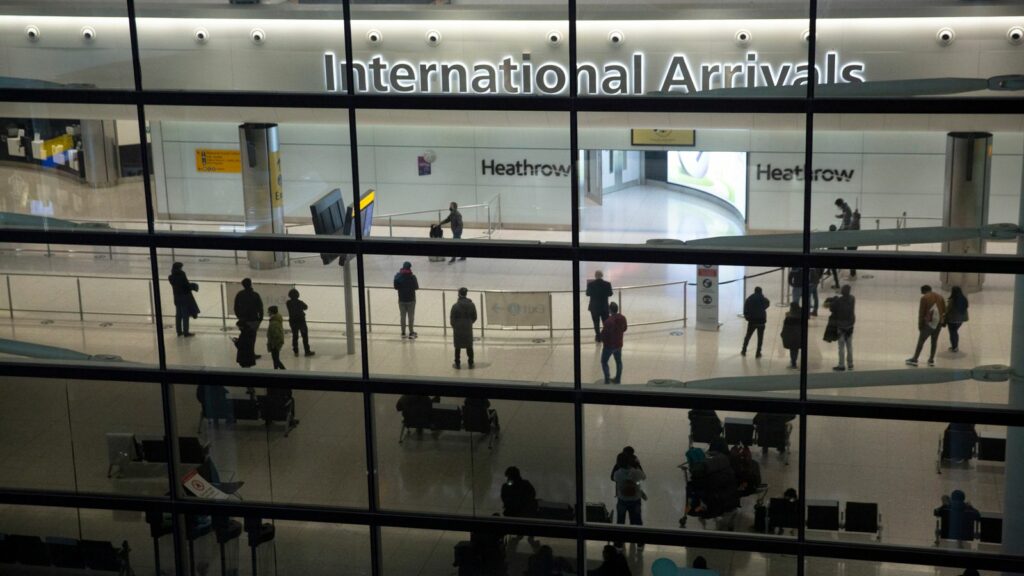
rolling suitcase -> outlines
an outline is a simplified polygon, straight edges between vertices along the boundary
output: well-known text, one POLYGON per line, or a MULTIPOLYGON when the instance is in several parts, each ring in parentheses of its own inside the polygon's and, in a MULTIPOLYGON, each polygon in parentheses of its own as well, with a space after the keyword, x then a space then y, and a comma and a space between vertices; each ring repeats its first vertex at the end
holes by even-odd
POLYGON ((541 500, 537 500, 537 510, 536 517, 548 520, 571 521, 575 519, 575 515, 573 506, 567 503, 563 503, 541 500))
MULTIPOLYGON (((431 224, 429 236, 432 239, 438 239, 443 238, 443 231, 439 224, 431 224)), ((446 260, 446 257, 442 256, 429 256, 428 259, 431 262, 442 262, 446 260)))

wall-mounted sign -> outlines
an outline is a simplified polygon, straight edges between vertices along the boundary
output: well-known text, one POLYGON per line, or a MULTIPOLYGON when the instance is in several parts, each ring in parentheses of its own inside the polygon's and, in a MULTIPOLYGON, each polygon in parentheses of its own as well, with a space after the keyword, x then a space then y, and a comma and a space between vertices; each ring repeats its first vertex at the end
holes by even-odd
POLYGON ((241 154, 239 150, 207 149, 199 149, 198 147, 195 151, 195 161, 196 171, 202 173, 241 173, 241 154))
POLYGON ((631 129, 631 144, 635 146, 683 146, 690 147, 695 145, 695 130, 645 129, 631 129))
POLYGON ((481 176, 516 176, 525 177, 529 176, 558 177, 568 177, 571 172, 572 164, 559 164, 539 162, 531 162, 527 159, 519 160, 512 162, 499 162, 493 159, 482 159, 481 164, 481 176))
POLYGON ((719 298, 718 281, 718 265, 697 265, 697 330, 717 331, 719 327, 718 318, 719 298))
MULTIPOLYGON (((581 62, 576 67, 579 95, 644 95, 650 92, 665 94, 692 94, 716 89, 781 87, 806 84, 809 80, 825 84, 864 83, 864 64, 860 62, 842 62, 837 52, 826 52, 824 66, 813 66, 806 62, 765 62, 760 60, 757 52, 749 51, 741 61, 691 61, 686 54, 674 53, 661 65, 647 62, 645 54, 636 51, 627 60, 603 63, 581 62), (664 70, 657 78, 646 78, 647 70, 664 70)), ((456 61, 390 61, 382 55, 375 55, 367 61, 353 61, 352 66, 356 93, 407 93, 539 95, 561 94, 568 89, 569 69, 560 62, 533 62, 530 52, 517 57, 507 56, 497 62, 478 61, 472 64, 456 61)), ((346 62, 338 61, 334 53, 326 52, 322 58, 325 91, 346 91, 346 62)))

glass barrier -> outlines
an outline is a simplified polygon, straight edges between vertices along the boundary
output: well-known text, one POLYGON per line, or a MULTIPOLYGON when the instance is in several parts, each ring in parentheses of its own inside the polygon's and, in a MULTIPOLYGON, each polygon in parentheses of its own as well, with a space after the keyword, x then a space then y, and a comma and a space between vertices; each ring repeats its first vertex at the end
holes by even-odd
POLYGON ((828 81, 817 90, 816 97, 905 97, 926 96, 1007 97, 1020 95, 1024 68, 1021 59, 1024 30, 1020 25, 1024 9, 1018 3, 953 3, 911 2, 901 4, 896 10, 882 9, 880 5, 865 1, 825 0, 818 4, 816 67, 828 81))
POLYGON ((479 516, 529 517, 557 521, 573 521, 575 507, 573 422, 571 405, 465 398, 377 395, 375 404, 380 507, 384 509, 479 516))
POLYGON ((567 262, 441 258, 432 262, 430 257, 368 256, 365 260, 367 318, 372 375, 397 375, 435 379, 472 378, 523 384, 570 385, 572 381, 572 338, 571 291, 560 281, 567 278, 567 262), (465 298, 459 295, 465 287, 465 298))
POLYGON ((1012 553, 1012 537, 1004 543, 1004 515, 1017 513, 1006 497, 1009 468, 1020 464, 1007 459, 1008 434, 1020 435, 1020 429, 964 423, 915 422, 845 418, 813 417, 808 419, 807 486, 807 539, 898 545, 1012 553), (878 478, 885 478, 885 490, 878 490, 878 478))
POLYGON ((184 496, 199 499, 230 500, 366 508, 366 474, 362 403, 357 394, 279 388, 227 387, 209 384, 200 386, 176 385, 174 389, 179 441, 189 452, 183 452, 179 476, 184 496))
POLYGON ((127 5, 124 0, 99 0, 71 3, 60 0, 36 0, 32 1, 6 0, 0 4, 0 36, 6 40, 0 47, 0 88, 58 89, 69 88, 132 89, 134 85, 127 5))
POLYGON ((874 562, 859 560, 840 560, 827 558, 807 557, 805 563, 807 573, 820 574, 824 576, 856 575, 873 576, 999 576, 1002 572, 988 571, 979 571, 972 568, 952 568, 922 565, 915 565, 884 562, 874 562))
POLYGON ((287 369, 321 372, 361 374, 358 298, 355 285, 354 260, 348 263, 351 286, 345 284, 346 274, 343 267, 323 265, 319 257, 292 258, 291 253, 252 251, 201 251, 160 249, 160 272, 167 280, 161 287, 168 364, 225 368, 287 369), (255 269, 270 260, 288 264, 277 269, 255 269), (251 282, 251 290, 241 284, 246 278, 251 282))
POLYGON ((812 233, 812 244, 815 248, 878 250, 894 253, 1015 254, 1020 221, 1021 171, 1024 160, 1024 115, 834 115, 815 115, 812 190, 812 233), (833 225, 841 234, 831 237, 827 233, 833 225))
MULTIPOLYGON (((386 94, 400 96, 406 94, 536 96, 568 96, 568 8, 565 0, 539 2, 524 0, 497 3, 486 0, 472 0, 465 2, 379 2, 369 0, 352 2, 355 93, 386 94)), ((338 58, 339 77, 343 76, 344 58, 338 58)), ((339 80, 338 89, 343 91, 347 88, 339 80)))
MULTIPOLYGON (((142 155, 150 146, 140 146, 140 136, 136 112, 133 107, 77 104, 51 104, 0 102, 0 178, 5 184, 0 190, 0 227, 11 228, 100 232, 146 229, 146 201, 143 179, 142 155)), ((131 250, 118 247, 119 253, 131 250)))
MULTIPOLYGON (((311 216, 311 206, 319 206, 319 212, 336 205, 339 213, 351 212, 353 195, 350 144, 347 112, 343 110, 193 107, 146 107, 153 141, 156 231, 217 233, 316 234, 317 229, 311 216)), ((320 229, 319 234, 355 236, 350 224, 348 232, 332 227, 320 229)), ((373 201, 362 209, 373 215, 373 201)))
POLYGON ((794 465, 799 453, 799 423, 794 414, 750 413, 696 409, 685 412, 673 409, 587 405, 584 412, 585 435, 586 519, 587 523, 614 523, 659 528, 780 535, 792 537, 798 508, 798 467, 794 465), (636 422, 641 422, 652 431, 632 429, 636 422), (664 438, 679 439, 666 445, 664 438))
POLYGON ((687 0, 654 0, 628 3, 582 2, 578 7, 579 95, 588 96, 743 97, 805 97, 811 75, 808 64, 808 48, 804 37, 809 27, 809 3, 802 0, 786 0, 758 6, 733 2, 712 4, 687 0))
POLYGON ((0 558, 0 568, 5 574, 82 573, 156 574, 162 576, 177 574, 170 520, 158 512, 8 505, 0 505, 0 540, 4 545, 4 556, 0 558))
POLYGON ((569 540, 521 535, 480 532, 473 533, 389 528, 381 528, 382 553, 382 573, 388 576, 415 574, 448 574, 460 572, 466 574, 539 574, 576 573, 576 542, 569 540))
POLYGON ((139 0, 136 5, 140 60, 144 87, 148 89, 176 90, 259 91, 321 93, 328 90, 327 79, 333 70, 325 64, 328 57, 344 60, 345 48, 342 4, 318 2, 315 6, 286 2, 274 2, 267 6, 257 6, 255 2, 232 2, 233 6, 219 6, 187 0, 139 0))
POLYGON ((154 326, 152 289, 147 257, 140 255, 129 260, 116 254, 112 261, 104 247, 25 244, 2 244, 0 250, 3 272, 0 276, 4 330, 0 354, 8 360, 103 363, 157 363, 157 350, 154 326))
POLYGON ((752 552, 706 549, 691 547, 680 547, 650 544, 645 546, 629 543, 617 549, 611 544, 588 540, 586 544, 586 566, 588 571, 605 570, 594 574, 625 574, 625 571, 611 572, 607 570, 628 568, 632 574, 648 574, 654 576, 671 576, 680 575, 709 576, 731 574, 750 576, 762 576, 797 573, 797 558, 793 556, 752 552))

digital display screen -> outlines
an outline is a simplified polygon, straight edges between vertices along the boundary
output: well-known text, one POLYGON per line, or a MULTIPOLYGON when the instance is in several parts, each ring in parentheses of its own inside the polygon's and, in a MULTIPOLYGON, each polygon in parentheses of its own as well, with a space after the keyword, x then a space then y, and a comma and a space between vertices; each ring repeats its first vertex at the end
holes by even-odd
POLYGON ((746 214, 747 152, 701 151, 667 151, 667 181, 671 183, 711 194, 727 202, 736 208, 745 219, 746 214))

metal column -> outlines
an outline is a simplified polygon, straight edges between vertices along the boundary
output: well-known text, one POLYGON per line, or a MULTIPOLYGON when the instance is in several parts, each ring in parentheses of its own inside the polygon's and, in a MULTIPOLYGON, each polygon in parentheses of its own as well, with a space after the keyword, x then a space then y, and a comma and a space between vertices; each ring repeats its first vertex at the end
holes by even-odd
POLYGON ((80 124, 82 148, 82 156, 80 160, 84 166, 84 171, 86 180, 90 186, 98 188, 114 186, 118 183, 120 169, 115 122, 111 120, 82 120, 80 124))
MULTIPOLYGON (((943 221, 943 226, 955 228, 972 228, 987 225, 991 174, 992 134, 985 132, 952 132, 947 135, 943 221)), ((984 280, 984 274, 971 272, 945 272, 940 276, 943 289, 947 291, 954 286, 960 286, 965 293, 980 291, 984 280)), ((984 239, 974 239, 943 242, 943 252, 950 254, 982 254, 985 248, 984 239)))
MULTIPOLYGON (((1002 549, 1003 554, 1024 555, 1024 489, 1020 489, 1024 484, 1024 426, 1009 426, 1007 430, 1007 438, 1004 486, 1002 549)), ((1010 357, 1010 371, 1008 407, 1017 410, 1024 410, 1024 275, 1016 275, 1014 282, 1014 293, 1010 357)), ((1018 237, 1017 256, 1024 256, 1024 237, 1018 237)), ((1018 222, 1024 222, 1024 202, 1020 204, 1018 222)), ((1024 193, 1024 178, 1020 188, 1024 193)))
MULTIPOLYGON (((278 132, 277 124, 247 123, 239 126, 246 233, 284 234, 284 207, 278 132)), ((285 252, 250 251, 248 253, 249 266, 254 269, 269 269, 286 266, 285 252)))

